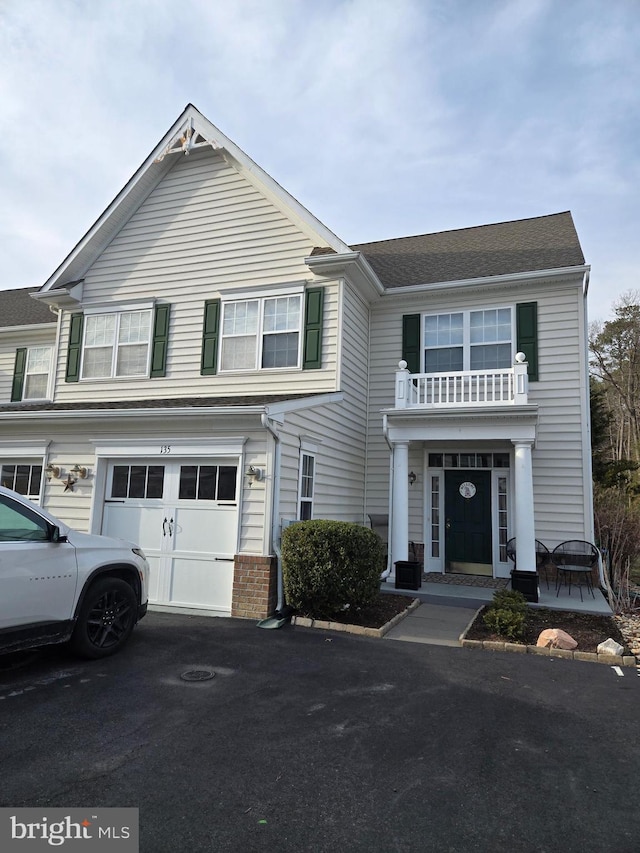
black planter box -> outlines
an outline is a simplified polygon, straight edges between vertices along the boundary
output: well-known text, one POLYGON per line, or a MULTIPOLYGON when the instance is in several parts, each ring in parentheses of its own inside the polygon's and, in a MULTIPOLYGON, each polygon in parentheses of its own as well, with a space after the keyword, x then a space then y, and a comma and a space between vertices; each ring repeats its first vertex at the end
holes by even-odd
POLYGON ((527 601, 536 603, 538 600, 538 575, 537 571, 533 572, 529 571, 519 571, 514 568, 511 572, 511 586, 513 590, 520 591, 525 597, 527 601))
POLYGON ((414 561, 397 561, 395 564, 395 588, 399 589, 416 590, 420 589, 422 582, 422 577, 423 563, 414 561))

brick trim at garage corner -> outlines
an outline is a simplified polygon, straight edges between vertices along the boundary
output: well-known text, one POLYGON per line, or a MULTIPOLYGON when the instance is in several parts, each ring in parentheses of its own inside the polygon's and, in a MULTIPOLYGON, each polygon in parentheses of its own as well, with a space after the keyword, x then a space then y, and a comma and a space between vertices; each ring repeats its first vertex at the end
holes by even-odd
POLYGON ((556 658, 602 663, 614 666, 636 666, 638 662, 637 656, 631 655, 621 656, 551 648, 507 642, 484 640, 474 640, 466 639, 467 633, 484 607, 480 607, 458 639, 460 643, 464 648, 479 648, 497 651, 505 651, 523 654, 531 654, 556 658))
POLYGON ((389 621, 379 628, 374 628, 344 623, 320 620, 299 616, 292 616, 291 624, 296 626, 318 628, 343 632, 356 634, 364 636, 380 638, 384 636, 388 631, 401 621, 421 604, 420 599, 414 599, 404 612, 398 614, 389 621))
POLYGON ((135 808, 6 808, 0 808, 0 849, 5 853, 40 853, 53 850, 72 851, 83 853, 139 853, 139 810, 135 808))

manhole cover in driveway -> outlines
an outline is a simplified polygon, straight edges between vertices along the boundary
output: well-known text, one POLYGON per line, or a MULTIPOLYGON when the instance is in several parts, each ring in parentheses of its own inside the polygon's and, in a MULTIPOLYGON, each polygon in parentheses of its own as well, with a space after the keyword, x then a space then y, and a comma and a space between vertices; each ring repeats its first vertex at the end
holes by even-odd
POLYGON ((180 675, 181 679, 188 682, 199 682, 209 680, 215 678, 215 672, 207 669, 192 669, 184 672, 180 675))

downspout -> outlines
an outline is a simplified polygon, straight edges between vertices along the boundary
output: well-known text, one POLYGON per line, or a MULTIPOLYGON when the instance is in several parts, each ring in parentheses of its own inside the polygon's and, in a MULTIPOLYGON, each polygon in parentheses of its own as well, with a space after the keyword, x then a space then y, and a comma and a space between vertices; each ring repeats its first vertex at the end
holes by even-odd
POLYGON ((274 468, 272 484, 273 492, 271 515, 271 539, 277 562, 277 597, 276 612, 281 612, 284 606, 284 595, 281 552, 279 536, 280 532, 279 528, 280 470, 281 447, 279 435, 273 426, 268 414, 264 411, 261 415, 262 426, 270 433, 274 441, 274 468))

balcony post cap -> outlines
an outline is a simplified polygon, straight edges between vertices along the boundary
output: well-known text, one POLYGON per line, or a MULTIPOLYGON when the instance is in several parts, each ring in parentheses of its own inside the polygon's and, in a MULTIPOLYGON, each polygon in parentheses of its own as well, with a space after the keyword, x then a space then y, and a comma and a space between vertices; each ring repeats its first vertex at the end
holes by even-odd
POLYGON ((525 353, 521 352, 517 352, 515 356, 515 359, 516 363, 521 364, 526 363, 526 357, 525 353))
POLYGON ((400 360, 398 364, 398 368, 401 370, 406 370, 407 368, 407 362, 403 359, 401 360, 400 360))

